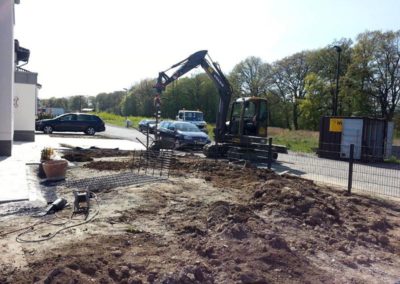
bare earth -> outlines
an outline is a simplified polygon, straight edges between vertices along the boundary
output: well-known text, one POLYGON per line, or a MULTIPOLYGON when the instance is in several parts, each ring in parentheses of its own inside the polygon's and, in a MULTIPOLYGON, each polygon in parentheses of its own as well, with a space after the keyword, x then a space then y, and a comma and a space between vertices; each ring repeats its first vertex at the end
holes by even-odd
MULTIPOLYGON (((201 159, 182 157, 175 161, 172 177, 168 181, 137 186, 126 187, 97 192, 100 205, 99 213, 92 222, 63 231, 48 241, 36 243, 18 243, 15 238, 21 231, 0 237, 0 283, 247 283, 395 283, 400 280, 400 204, 356 195, 349 196, 332 188, 317 186, 313 182, 289 176, 279 176, 269 171, 201 159)), ((0 235, 44 220, 47 222, 36 225, 31 232, 21 235, 26 240, 41 239, 63 227, 53 225, 68 220, 72 208, 66 208, 62 212, 44 219, 33 218, 26 214, 0 217, 0 235)), ((129 167, 126 156, 111 160, 80 163, 78 167, 69 169, 68 178, 73 179, 111 173, 111 169, 127 171, 129 167)), ((57 187, 57 194, 72 200, 71 189, 57 187)), ((77 224, 83 220, 79 215, 67 224, 77 224)), ((97 209, 94 205, 92 215, 97 209)))

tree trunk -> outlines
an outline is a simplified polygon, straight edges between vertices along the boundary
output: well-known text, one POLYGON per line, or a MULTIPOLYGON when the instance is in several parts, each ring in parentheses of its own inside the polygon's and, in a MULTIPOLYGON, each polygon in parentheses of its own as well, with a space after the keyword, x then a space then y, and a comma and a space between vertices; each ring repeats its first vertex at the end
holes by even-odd
POLYGON ((289 106, 287 102, 283 104, 283 110, 285 114, 284 113, 285 124, 285 128, 289 129, 290 130, 291 130, 291 126, 290 111, 290 104, 289 106))
POLYGON ((290 130, 291 130, 291 126, 288 112, 286 115, 286 128, 290 130))
POLYGON ((299 129, 298 124, 298 105, 299 104, 295 103, 293 105, 293 121, 294 129, 297 130, 299 129))

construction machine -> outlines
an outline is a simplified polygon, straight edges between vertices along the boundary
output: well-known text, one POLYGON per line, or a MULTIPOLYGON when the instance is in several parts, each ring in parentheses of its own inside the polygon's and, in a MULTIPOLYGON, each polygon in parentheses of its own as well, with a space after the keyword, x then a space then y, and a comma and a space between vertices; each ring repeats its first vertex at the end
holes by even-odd
POLYGON ((285 147, 269 146, 267 137, 268 131, 268 103, 265 98, 255 97, 245 97, 236 99, 230 107, 233 92, 230 83, 221 70, 219 64, 211 60, 207 50, 201 50, 191 55, 187 58, 173 65, 168 69, 159 73, 156 85, 154 87, 157 91, 157 98, 165 90, 166 86, 179 78, 191 70, 200 66, 204 69, 206 73, 216 85, 219 93, 219 103, 214 131, 215 143, 204 146, 203 151, 207 157, 225 157, 233 159, 250 160, 266 160, 268 157, 277 158, 277 152, 286 152, 285 147), (170 76, 165 73, 172 69, 176 70, 170 76))

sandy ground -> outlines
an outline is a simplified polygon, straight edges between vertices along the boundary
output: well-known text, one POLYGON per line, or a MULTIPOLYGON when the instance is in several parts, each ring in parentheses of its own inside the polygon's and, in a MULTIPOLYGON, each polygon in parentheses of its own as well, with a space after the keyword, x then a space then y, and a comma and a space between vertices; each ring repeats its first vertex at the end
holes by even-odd
MULTIPOLYGON (((0 283, 259 283, 395 283, 400 280, 400 204, 356 195, 348 196, 343 192, 327 187, 317 186, 313 182, 289 176, 280 176, 265 170, 190 157, 181 157, 175 160, 170 178, 166 181, 138 186, 122 187, 97 191, 99 208, 93 199, 90 217, 95 216, 92 222, 64 230, 50 240, 39 242, 20 242, 40 240, 51 236, 60 229, 83 222, 83 215, 69 219, 72 210, 69 206, 61 212, 44 218, 32 218, 33 210, 0 217, 0 283), (32 229, 6 234, 12 231, 36 224, 32 229)), ((95 161, 81 162, 67 172, 70 180, 116 172, 111 170, 128 171, 132 164, 127 162, 127 157, 106 158, 102 163, 94 156, 95 161)), ((56 193, 72 202, 71 188, 56 186, 56 193)))

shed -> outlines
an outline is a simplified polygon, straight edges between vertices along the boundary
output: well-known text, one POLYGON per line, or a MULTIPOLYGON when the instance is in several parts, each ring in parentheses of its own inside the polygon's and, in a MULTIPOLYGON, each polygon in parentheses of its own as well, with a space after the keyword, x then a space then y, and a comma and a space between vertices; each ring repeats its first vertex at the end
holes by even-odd
POLYGON ((382 161, 391 155, 394 125, 393 123, 386 120, 366 117, 351 117, 327 116, 320 119, 320 129, 318 155, 320 157, 338 159, 348 159, 350 155, 350 145, 354 143, 354 159, 368 162, 377 161, 382 161))

